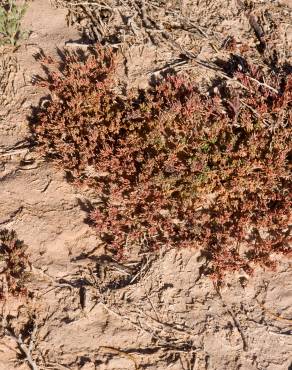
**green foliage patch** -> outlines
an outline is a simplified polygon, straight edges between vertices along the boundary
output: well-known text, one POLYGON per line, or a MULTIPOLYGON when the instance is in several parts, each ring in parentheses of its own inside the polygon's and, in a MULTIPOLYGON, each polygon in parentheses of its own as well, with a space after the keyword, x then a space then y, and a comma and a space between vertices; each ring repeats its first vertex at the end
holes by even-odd
POLYGON ((17 46, 18 42, 25 37, 28 33, 21 31, 21 21, 25 13, 27 8, 26 4, 21 5, 17 5, 14 0, 2 1, 0 5, 0 45, 6 45, 17 46))

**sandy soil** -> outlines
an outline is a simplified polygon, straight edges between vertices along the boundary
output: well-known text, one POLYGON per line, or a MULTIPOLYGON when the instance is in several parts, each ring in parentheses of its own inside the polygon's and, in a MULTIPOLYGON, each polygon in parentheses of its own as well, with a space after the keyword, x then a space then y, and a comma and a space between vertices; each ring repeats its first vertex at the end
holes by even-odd
POLYGON ((205 263, 198 250, 161 251, 156 255, 147 255, 124 266, 107 256, 90 226, 86 221, 87 209, 95 199, 87 189, 77 189, 68 184, 62 173, 38 157, 28 145, 29 130, 27 117, 45 93, 31 83, 33 76, 42 72, 34 57, 41 47, 47 54, 56 55, 57 48, 86 48, 86 41, 81 45, 81 32, 89 39, 94 36, 120 46, 122 53, 119 78, 125 89, 135 86, 145 87, 150 76, 170 66, 193 74, 204 88, 217 73, 210 67, 217 58, 226 58, 226 50, 221 48, 223 42, 233 35, 240 45, 247 44, 254 48, 254 60, 260 63, 262 58, 271 58, 270 49, 277 50, 278 57, 290 64, 292 47, 291 1, 253 1, 254 14, 261 23, 268 46, 263 57, 255 51, 258 42, 247 15, 240 7, 240 2, 228 0, 215 1, 199 0, 167 1, 161 8, 156 4, 141 13, 133 2, 110 2, 109 15, 103 15, 102 28, 93 24, 92 20, 100 9, 72 6, 58 2, 58 8, 46 0, 31 0, 21 26, 31 34, 15 52, 1 48, 0 127, 0 226, 17 231, 19 238, 27 244, 31 262, 31 268, 28 286, 33 295, 28 298, 7 297, 1 304, 0 370, 35 369, 130 370, 134 369, 209 370, 292 370, 292 274, 291 261, 280 260, 278 271, 259 271, 252 277, 242 275, 230 276, 220 291, 215 288, 211 280, 202 274, 201 266, 205 263), (25 348, 30 351, 26 355, 16 336, 7 335, 6 327, 12 328, 15 334, 21 333, 25 348), (147 10, 150 18, 156 21, 153 27, 147 28, 147 10), (180 23, 185 23, 187 30, 181 28, 180 23))

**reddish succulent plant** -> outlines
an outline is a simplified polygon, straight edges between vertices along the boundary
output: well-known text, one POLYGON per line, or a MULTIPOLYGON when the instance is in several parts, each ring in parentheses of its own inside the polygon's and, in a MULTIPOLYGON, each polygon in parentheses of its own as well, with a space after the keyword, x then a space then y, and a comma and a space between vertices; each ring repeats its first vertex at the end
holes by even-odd
POLYGON ((99 235, 121 257, 126 257, 128 248, 134 245, 154 250, 161 246, 202 248, 208 259, 208 271, 217 279, 222 279, 226 272, 242 269, 250 273, 256 264, 272 267, 274 263, 271 257, 273 253, 290 254, 291 192, 291 122, 292 76, 284 73, 266 75, 255 67, 247 64, 244 72, 237 71, 234 76, 241 84, 241 88, 235 89, 225 85, 219 96, 210 97, 200 93, 195 84, 186 77, 171 76, 145 91, 133 92, 126 97, 119 96, 114 89, 114 59, 110 50, 97 47, 93 53, 87 56, 80 62, 77 56, 67 56, 62 67, 54 64, 55 72, 48 70, 48 79, 39 82, 50 90, 52 99, 37 115, 32 131, 42 153, 65 170, 73 182, 94 187, 101 200, 100 205, 90 214, 99 235))
POLYGON ((29 266, 28 257, 26 253, 26 246, 22 241, 18 240, 15 231, 10 231, 6 229, 2 229, 0 232, 0 254, 1 270, 1 275, 5 277, 0 288, 0 297, 3 298, 5 293, 10 294, 17 296, 21 294, 27 294, 27 290, 25 287, 25 280, 29 266))

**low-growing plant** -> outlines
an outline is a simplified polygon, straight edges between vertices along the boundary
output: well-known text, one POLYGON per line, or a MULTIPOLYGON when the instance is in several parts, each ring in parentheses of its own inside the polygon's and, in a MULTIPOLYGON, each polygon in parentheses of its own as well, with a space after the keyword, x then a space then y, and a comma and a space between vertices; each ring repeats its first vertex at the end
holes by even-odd
POLYGON ((111 50, 98 47, 81 61, 77 55, 66 55, 63 63, 56 63, 50 58, 41 59, 47 69, 48 78, 39 80, 39 84, 50 90, 51 100, 36 113, 32 131, 41 153, 65 170, 70 180, 79 185, 84 184, 94 187, 101 200, 99 206, 90 214, 97 232, 107 245, 121 258, 126 258, 132 246, 154 250, 162 246, 179 248, 186 247, 202 249, 207 258, 206 271, 218 280, 222 280, 226 272, 243 270, 251 274, 255 265, 271 267, 275 265, 273 254, 291 255, 290 223, 291 219, 291 120, 292 77, 283 71, 267 75, 258 68, 246 62, 246 71, 236 71, 233 76, 242 85, 237 89, 222 83, 216 96, 208 96, 201 93, 188 77, 170 76, 146 90, 129 92, 125 98, 115 92, 115 63, 111 50))
POLYGON ((28 33, 21 31, 21 21, 26 11, 27 7, 25 3, 21 5, 15 3, 15 0, 10 0, 8 1, 0 1, 0 45, 9 45, 16 46, 19 40, 25 37, 28 33))
POLYGON ((25 286, 25 281, 27 276, 29 265, 28 257, 26 253, 27 246, 25 245, 23 241, 18 240, 17 235, 14 230, 10 231, 6 229, 2 229, 0 232, 0 265, 1 271, 0 273, 4 280, 2 278, 2 283, 0 287, 0 297, 1 299, 5 296, 5 292, 12 295, 17 296, 21 294, 26 296, 27 290, 25 286))

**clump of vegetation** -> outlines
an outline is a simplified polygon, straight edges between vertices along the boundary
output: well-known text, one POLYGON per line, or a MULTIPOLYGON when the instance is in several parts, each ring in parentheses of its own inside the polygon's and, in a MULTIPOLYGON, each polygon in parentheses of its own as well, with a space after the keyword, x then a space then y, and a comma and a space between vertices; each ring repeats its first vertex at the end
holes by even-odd
POLYGON ((18 240, 17 235, 14 230, 10 231, 6 229, 2 229, 0 232, 0 261, 1 275, 4 279, 2 277, 2 284, 0 287, 0 296, 1 300, 5 295, 5 292, 14 296, 23 295, 27 295, 27 290, 25 286, 25 282, 29 265, 28 257, 26 253, 27 246, 25 245, 23 241, 18 240))
POLYGON ((27 8, 26 4, 20 5, 16 4, 14 0, 7 1, 0 1, 0 45, 7 45, 16 46, 20 40, 26 36, 26 32, 21 31, 21 21, 25 13, 27 8))
POLYGON ((180 248, 185 247, 202 249, 207 257, 206 271, 218 280, 222 280, 226 272, 243 270, 250 274, 256 265, 274 267, 273 254, 291 255, 291 240, 289 226, 291 222, 291 127, 292 76, 283 71, 266 74, 256 67, 246 62, 245 70, 233 70, 233 76, 241 84, 238 89, 221 83, 218 94, 211 96, 202 95, 194 83, 186 77, 170 76, 145 91, 131 92, 126 98, 115 94, 114 72, 115 68, 114 58, 110 50, 98 47, 89 55, 84 57, 82 63, 77 55, 66 55, 63 63, 57 63, 49 58, 41 59, 48 71, 48 78, 39 80, 39 84, 50 90, 52 98, 36 115, 32 130, 41 153, 66 171, 68 178, 76 184, 85 184, 95 188, 101 200, 100 205, 91 214, 96 230, 105 243, 121 257, 126 258, 131 245, 154 250, 163 246, 180 248))

